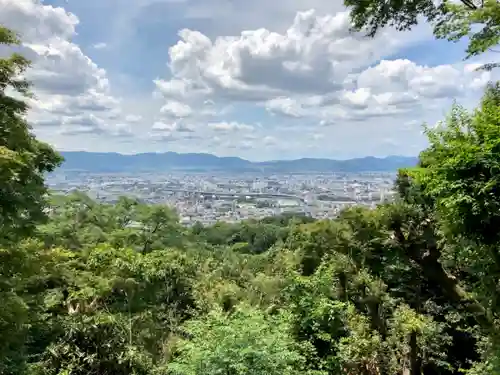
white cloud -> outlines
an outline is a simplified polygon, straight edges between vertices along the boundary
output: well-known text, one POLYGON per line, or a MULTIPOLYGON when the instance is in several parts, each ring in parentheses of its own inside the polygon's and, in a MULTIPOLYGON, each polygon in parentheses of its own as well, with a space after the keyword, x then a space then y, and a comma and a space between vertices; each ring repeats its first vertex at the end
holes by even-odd
POLYGON ((300 103, 299 103, 294 99, 287 97, 279 97, 270 100, 265 103, 266 109, 270 112, 274 114, 278 113, 279 114, 296 118, 302 117, 304 112, 302 107, 300 103))
POLYGON ((103 49, 107 48, 107 43, 101 42, 99 43, 97 43, 92 46, 95 49, 103 49))
POLYGON ((82 112, 98 112, 102 114, 108 112, 119 110, 119 100, 113 97, 96 91, 92 89, 82 95, 62 95, 55 93, 50 95, 37 91, 38 98, 30 100, 30 104, 33 109, 37 111, 47 111, 57 115, 64 115, 68 116, 80 114, 82 112))
POLYGON ((249 140, 236 140, 238 141, 231 140, 227 140, 227 141, 220 143, 211 142, 211 145, 219 148, 233 150, 237 150, 241 152, 243 150, 245 151, 254 149, 256 150, 261 149, 260 147, 256 147, 255 143, 253 141, 249 140))
POLYGON ((58 37, 53 37, 47 45, 25 43, 25 47, 31 50, 28 54, 34 62, 33 68, 28 72, 27 76, 33 83, 38 91, 42 93, 51 94, 55 93, 69 95, 77 95, 93 89, 99 92, 106 92, 109 88, 109 84, 106 78, 106 73, 103 69, 99 69, 81 50, 79 47, 69 42, 58 37))
POLYGON ((171 124, 169 124, 162 122, 158 121, 153 124, 152 129, 154 131, 169 131, 169 132, 173 131, 175 127, 175 123, 171 124))
POLYGON ((62 39, 67 39, 71 37, 75 34, 75 28, 79 22, 78 18, 73 14, 67 12, 62 8, 57 8, 50 6, 44 6, 32 0, 0 0, 0 7, 2 10, 0 16, 2 24, 15 30, 21 32, 23 40, 34 42, 44 42, 57 36, 62 39))
POLYGON ((190 106, 186 104, 176 101, 169 101, 160 109, 160 113, 168 117, 175 118, 182 118, 191 116, 193 112, 190 106))
POLYGON ((404 92, 411 92, 421 97, 430 99, 455 97, 461 95, 466 89, 470 88, 471 79, 478 75, 468 71, 466 67, 456 67, 449 65, 441 65, 433 67, 420 66, 409 60, 405 59, 399 59, 397 60, 383 60, 377 65, 362 72, 357 78, 357 86, 363 89, 369 89, 377 94, 395 93, 404 92))
POLYGON ((29 101, 31 108, 29 118, 37 128, 60 126, 58 133, 67 135, 80 134, 101 134, 108 131, 114 135, 115 124, 111 120, 118 120, 122 112, 119 100, 112 95, 106 71, 98 66, 82 51, 80 47, 71 41, 75 35, 79 20, 77 16, 62 9, 31 0, 0 0, 0 23, 19 33, 23 42, 21 52, 32 61, 32 68, 26 72, 26 77, 32 82, 36 97, 29 101))
POLYGON ((171 132, 161 132, 159 133, 158 132, 150 134, 150 139, 156 142, 167 143, 176 141, 179 139, 171 132))
POLYGON ((174 132, 183 133, 191 133, 195 132, 195 130, 193 126, 184 122, 180 120, 169 123, 167 123, 160 121, 155 122, 152 127, 153 132, 167 132, 176 133, 174 132))
MULTIPOLYGON (((208 99, 218 103, 247 103, 265 108, 268 113, 285 117, 280 123, 297 124, 306 119, 311 126, 347 126, 365 121, 380 122, 384 118, 396 118, 443 107, 465 92, 483 87, 489 77, 462 64, 454 65, 423 66, 406 59, 388 60, 384 58, 417 41, 429 37, 425 32, 401 33, 388 29, 381 32, 376 38, 370 39, 362 33, 351 33, 348 12, 339 12, 334 15, 321 15, 313 10, 297 12, 292 24, 286 30, 279 32, 264 28, 244 31, 235 36, 218 36, 213 39, 198 31, 183 28, 179 33, 180 41, 169 49, 171 79, 155 80, 156 88, 167 100, 166 106, 198 103, 208 99)), ((235 129, 230 120, 208 126, 220 130, 235 129)))
POLYGON ((92 114, 85 114, 76 116, 63 118, 62 125, 60 132, 62 134, 72 135, 81 134, 92 134, 97 135, 105 133, 107 126, 106 122, 92 114))
POLYGON ((265 145, 269 146, 271 145, 275 145, 277 143, 277 139, 275 137, 271 136, 265 136, 263 139, 264 146, 265 145))
POLYGON ((127 123, 117 123, 119 124, 115 124, 112 128, 108 130, 108 133, 112 134, 113 136, 127 138, 132 138, 133 136, 133 130, 131 125, 127 123))
POLYGON ((383 117, 393 117, 436 108, 444 108, 449 104, 451 99, 473 96, 477 97, 491 77, 490 72, 477 72, 470 66, 462 64, 452 65, 440 65, 432 67, 422 66, 406 59, 383 60, 376 64, 351 77, 348 85, 344 85, 343 89, 326 95, 306 96, 292 92, 290 97, 280 97, 269 100, 265 104, 267 110, 272 113, 294 118, 305 118, 318 119, 321 125, 335 124, 341 121, 367 121, 383 117))
POLYGON ((349 31, 350 25, 348 12, 320 16, 312 10, 297 13, 292 25, 282 34, 264 28, 243 32, 238 36, 221 36, 212 41, 205 35, 197 31, 186 29, 179 31, 181 41, 170 48, 170 68, 174 78, 167 80, 156 80, 157 88, 166 96, 184 98, 189 95, 218 95, 244 100, 259 100, 270 99, 291 94, 325 94, 342 88, 349 74, 368 66, 379 58, 395 51, 404 44, 404 38, 395 38, 393 33, 386 31, 374 39, 367 39, 363 33, 353 33, 349 31))
POLYGON ((254 131, 254 126, 236 122, 232 121, 234 122, 226 122, 210 123, 209 122, 208 127, 216 131, 221 132, 225 132, 246 131, 254 131))

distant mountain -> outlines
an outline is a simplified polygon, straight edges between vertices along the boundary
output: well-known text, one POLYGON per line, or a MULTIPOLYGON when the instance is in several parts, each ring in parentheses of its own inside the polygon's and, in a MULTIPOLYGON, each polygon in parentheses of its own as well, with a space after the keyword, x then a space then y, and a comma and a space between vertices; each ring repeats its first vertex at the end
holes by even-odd
POLYGON ((390 156, 384 158, 368 157, 344 160, 305 158, 293 160, 281 160, 261 162, 253 162, 237 157, 219 157, 214 155, 201 153, 190 153, 182 154, 173 152, 159 153, 145 153, 130 155, 115 153, 105 153, 79 152, 62 152, 65 161, 59 169, 64 170, 98 172, 118 172, 151 171, 187 170, 205 171, 210 170, 243 172, 248 171, 283 172, 331 172, 396 171, 397 169, 416 165, 417 157, 390 156))
POLYGON ((383 158, 369 157, 341 160, 305 158, 293 160, 289 160, 255 163, 268 170, 274 170, 284 172, 301 172, 305 171, 326 172, 361 172, 396 171, 401 168, 410 167, 416 165, 418 160, 416 157, 391 156, 383 158))

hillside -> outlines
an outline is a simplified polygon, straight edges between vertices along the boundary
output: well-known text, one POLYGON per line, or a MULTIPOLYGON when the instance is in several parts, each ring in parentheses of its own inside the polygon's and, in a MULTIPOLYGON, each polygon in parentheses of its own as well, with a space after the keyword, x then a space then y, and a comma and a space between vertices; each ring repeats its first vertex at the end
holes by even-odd
POLYGON ((60 168, 64 170, 80 170, 92 172, 124 172, 147 171, 184 170, 208 170, 231 171, 304 172, 351 172, 374 171, 395 171, 400 168, 414 166, 418 159, 413 157, 393 156, 382 158, 368 157, 344 160, 321 159, 307 158, 292 160, 281 160, 261 162, 253 162, 237 157, 219 157, 214 155, 201 153, 190 153, 182 154, 173 152, 159 153, 146 153, 130 155, 115 153, 69 152, 62 152, 65 161, 60 168))

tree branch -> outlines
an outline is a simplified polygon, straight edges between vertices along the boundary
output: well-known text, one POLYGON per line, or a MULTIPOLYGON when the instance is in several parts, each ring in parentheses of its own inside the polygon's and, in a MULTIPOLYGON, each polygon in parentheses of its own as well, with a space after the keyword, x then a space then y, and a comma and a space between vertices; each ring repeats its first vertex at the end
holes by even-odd
POLYGON ((462 3, 471 10, 477 10, 478 8, 473 2, 472 0, 461 0, 462 3))
POLYGON ((493 328, 493 324, 488 317, 485 308, 476 300, 470 297, 468 293, 460 286, 456 278, 448 273, 439 261, 441 253, 435 241, 433 231, 429 223, 425 223, 423 229, 423 236, 415 235, 411 239, 407 239, 399 226, 393 228, 395 238, 402 248, 406 249, 408 256, 420 266, 426 278, 440 286, 445 295, 453 301, 462 305, 468 311, 473 314, 477 322, 483 329, 491 331, 493 328), (424 244, 417 239, 424 236, 424 244), (423 250, 421 246, 424 246, 423 250))

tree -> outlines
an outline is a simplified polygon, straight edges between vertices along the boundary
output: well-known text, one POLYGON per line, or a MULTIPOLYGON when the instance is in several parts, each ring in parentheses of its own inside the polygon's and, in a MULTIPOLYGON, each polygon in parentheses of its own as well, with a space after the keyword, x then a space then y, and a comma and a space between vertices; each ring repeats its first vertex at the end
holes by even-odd
POLYGON ((0 348, 0 374, 13 374, 22 373, 25 361, 24 354, 24 344, 29 316, 28 308, 24 299, 21 293, 26 284, 26 280, 33 270, 30 269, 33 264, 30 255, 26 248, 19 246, 19 248, 13 249, 4 249, 0 248, 0 299, 2 306, 0 310, 0 348))
MULTIPOLYGON (((430 0, 413 0, 409 1, 393 0, 344 0, 345 5, 351 8, 351 16, 355 30, 366 30, 369 36, 374 37, 379 30, 387 25, 394 26, 399 30, 408 30, 415 26, 423 17, 434 26, 434 33, 437 38, 457 41, 468 36, 469 40, 466 58, 478 55, 492 49, 500 43, 500 3, 495 0, 463 0, 456 2, 445 0, 438 1, 430 0)), ((497 61, 483 66, 483 68, 489 70, 500 66, 497 61)))
POLYGON ((188 312, 194 304, 191 292, 195 271, 193 261, 183 252, 154 252, 143 254, 131 249, 115 249, 107 245, 100 245, 86 253, 54 249, 60 255, 46 266, 46 272, 38 279, 35 303, 31 307, 39 312, 30 323, 28 346, 31 374, 42 375, 77 374, 150 374, 157 362, 162 362, 169 338, 178 325, 189 316, 188 312))
POLYGON ((47 247, 60 246, 75 250, 90 249, 99 244, 106 243, 110 244, 117 248, 124 247, 132 247, 138 251, 145 252, 176 246, 182 246, 181 228, 176 212, 169 207, 160 205, 147 205, 133 199, 121 197, 116 204, 99 203, 82 193, 75 193, 66 197, 55 197, 50 207, 51 219, 48 224, 38 228, 38 234, 44 241, 47 247))
POLYGON ((244 375, 285 375, 300 374, 302 360, 289 333, 289 329, 285 317, 281 316, 270 317, 255 309, 244 307, 240 307, 229 315, 221 311, 212 311, 203 319, 190 321, 186 327, 187 334, 190 339, 182 340, 179 346, 179 354, 172 362, 169 367, 170 373, 174 375, 214 375, 219 374, 244 375))
MULTIPOLYGON (((30 277, 37 273, 38 261, 35 250, 16 241, 29 236, 39 222, 45 218, 44 212, 46 191, 43 174, 52 171, 62 160, 51 147, 37 140, 31 133, 25 117, 28 107, 25 100, 30 96, 28 82, 22 77, 29 64, 28 60, 18 54, 12 54, 9 58, 0 58, 0 298, 2 305, 0 316, 0 373, 15 373, 22 370, 24 359, 24 338, 28 324, 29 314, 25 299, 26 284, 30 277)), ((12 31, 0 26, 0 47, 20 44, 19 40, 12 31)))
POLYGON ((486 244, 496 244, 500 239, 498 228, 500 224, 500 198, 497 191, 500 186, 500 83, 488 85, 479 107, 471 114, 459 106, 455 106, 448 117, 446 123, 442 123, 434 129, 428 128, 426 132, 430 143, 429 147, 420 154, 421 168, 413 171, 412 175, 424 193, 434 198, 438 212, 452 231, 486 244))
MULTIPOLYGON (((62 161, 61 157, 48 145, 37 140, 33 134, 26 120, 28 106, 25 100, 30 97, 29 84, 24 78, 23 74, 29 66, 29 61, 20 55, 15 53, 9 57, 0 59, 0 241, 28 235, 37 223, 44 218, 45 197, 47 192, 44 182, 44 173, 53 171, 62 161), (8 94, 12 92, 13 96, 8 94)), ((0 45, 17 45, 21 42, 12 31, 0 26, 0 45)))
POLYGON ((486 361, 480 371, 484 373, 499 373, 500 347, 498 324, 500 312, 500 293, 498 287, 500 272, 499 234, 497 229, 500 224, 498 187, 500 182, 500 83, 488 85, 479 107, 472 114, 459 106, 455 106, 445 121, 434 128, 426 128, 429 144, 428 148, 421 153, 418 167, 405 171, 399 180, 398 187, 404 202, 390 207, 386 216, 394 233, 393 238, 404 250, 408 257, 420 267, 425 278, 440 288, 446 298, 460 310, 461 319, 474 318, 485 336, 479 342, 486 341, 481 352, 486 361))
POLYGON ((420 154, 420 167, 410 172, 413 183, 418 186, 420 191, 433 202, 433 212, 440 230, 446 238, 448 246, 443 255, 455 262, 455 266, 476 276, 483 275, 478 281, 482 288, 477 290, 485 299, 486 307, 493 309, 493 313, 500 314, 500 296, 497 290, 496 281, 500 275, 500 253, 498 247, 500 236, 498 229, 500 225, 500 199, 498 195, 500 184, 500 83, 489 85, 478 108, 471 114, 458 106, 454 107, 446 122, 434 129, 426 130, 431 145, 420 154))
MULTIPOLYGON (((311 366, 319 366, 330 373, 359 374, 403 374, 405 369, 411 369, 409 374, 458 374, 460 369, 467 369, 475 358, 475 342, 465 330, 463 320, 468 315, 456 307, 452 300, 443 293, 438 279, 434 278, 433 271, 420 257, 426 252, 426 239, 419 230, 409 233, 408 229, 421 218, 416 215, 414 219, 408 214, 403 221, 404 225, 405 243, 401 244, 391 239, 390 218, 396 214, 399 208, 396 204, 388 204, 373 210, 362 208, 354 208, 343 211, 337 220, 314 223, 300 228, 301 236, 295 235, 287 246, 294 246, 302 256, 302 266, 307 265, 305 276, 296 277, 294 282, 286 288, 285 293, 290 294, 286 305, 294 311, 296 334, 296 339, 303 343, 302 347, 312 346, 307 363, 311 366), (458 320, 450 316, 461 316, 458 320)), ((465 328, 475 325, 471 318, 465 328)))

